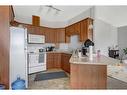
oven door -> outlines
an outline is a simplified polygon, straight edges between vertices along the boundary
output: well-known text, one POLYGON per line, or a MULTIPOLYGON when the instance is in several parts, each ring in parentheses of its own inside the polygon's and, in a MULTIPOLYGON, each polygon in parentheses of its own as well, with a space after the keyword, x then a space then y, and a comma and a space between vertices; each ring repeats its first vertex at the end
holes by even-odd
POLYGON ((45 52, 41 52, 40 54, 39 52, 38 64, 46 65, 46 53, 45 52))
POLYGON ((39 65, 38 62, 39 58, 39 54, 29 54, 29 67, 39 66, 37 65, 39 65))
POLYGON ((38 72, 46 70, 46 53, 37 53, 35 54, 30 54, 29 57, 29 74, 38 72))
POLYGON ((33 67, 37 66, 46 65, 46 53, 37 53, 33 54, 30 54, 29 57, 29 67, 33 67))

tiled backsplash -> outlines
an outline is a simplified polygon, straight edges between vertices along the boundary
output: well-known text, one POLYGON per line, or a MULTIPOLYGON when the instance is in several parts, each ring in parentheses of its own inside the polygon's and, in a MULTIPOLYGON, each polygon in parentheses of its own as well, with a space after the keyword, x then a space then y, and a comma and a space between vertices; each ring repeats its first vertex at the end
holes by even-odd
POLYGON ((38 52, 39 50, 39 49, 48 47, 49 46, 55 46, 55 44, 51 44, 50 42, 50 44, 46 43, 44 44, 28 44, 28 52, 38 52))
MULTIPOLYGON (((28 52, 38 52, 39 49, 44 48, 51 46, 54 46, 55 48, 55 44, 49 43, 50 44, 46 43, 44 44, 28 44, 28 52)), ((71 43, 60 43, 59 46, 60 47, 56 49, 62 50, 66 50, 64 51, 76 49, 81 47, 81 43, 73 43, 75 44, 71 43)))

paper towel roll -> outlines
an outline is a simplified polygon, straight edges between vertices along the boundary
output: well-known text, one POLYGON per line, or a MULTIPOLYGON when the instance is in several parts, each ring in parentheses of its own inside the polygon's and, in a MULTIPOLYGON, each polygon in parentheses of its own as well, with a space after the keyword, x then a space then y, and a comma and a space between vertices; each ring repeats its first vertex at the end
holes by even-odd
POLYGON ((89 46, 89 60, 93 60, 93 46, 89 46))

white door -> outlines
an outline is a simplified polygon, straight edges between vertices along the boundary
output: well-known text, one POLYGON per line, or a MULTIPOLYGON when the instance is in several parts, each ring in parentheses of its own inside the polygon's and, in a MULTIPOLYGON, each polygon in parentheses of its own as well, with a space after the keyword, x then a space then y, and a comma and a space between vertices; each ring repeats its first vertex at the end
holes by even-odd
POLYGON ((22 80, 23 79, 24 79, 26 83, 26 88, 28 84, 27 81, 28 83, 27 68, 27 55, 26 48, 27 50, 26 46, 27 48, 26 43, 26 33, 25 29, 21 28, 14 27, 10 27, 10 89, 11 87, 11 83, 15 81, 17 78, 17 76, 20 76, 22 80))

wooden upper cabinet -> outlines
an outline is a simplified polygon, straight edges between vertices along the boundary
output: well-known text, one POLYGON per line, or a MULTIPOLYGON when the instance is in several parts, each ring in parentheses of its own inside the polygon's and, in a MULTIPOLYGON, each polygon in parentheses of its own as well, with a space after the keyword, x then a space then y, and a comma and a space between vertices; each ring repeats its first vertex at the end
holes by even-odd
POLYGON ((67 27, 66 28, 66 35, 69 36, 76 34, 75 33, 75 25, 71 25, 67 27))
POLYGON ((65 35, 65 43, 70 43, 70 36, 65 35))
POLYGON ((65 29, 63 28, 57 28, 59 29, 55 28, 50 28, 37 26, 29 25, 27 25, 27 29, 29 34, 43 35, 45 36, 45 42, 48 43, 64 43, 65 41, 65 29))
POLYGON ((40 26, 40 17, 38 16, 32 15, 32 25, 36 26, 40 26))
POLYGON ((70 42, 70 36, 73 35, 79 35, 79 41, 82 42, 83 42, 87 39, 93 40, 93 29, 89 29, 89 25, 92 24, 93 24, 93 20, 91 18, 87 18, 83 20, 74 24, 69 26, 65 28, 66 30, 65 35, 66 33, 65 38, 65 42, 68 43, 70 42))
POLYGON ((44 27, 40 27, 38 28, 41 35, 45 35, 45 31, 44 27))
POLYGON ((27 27, 28 34, 43 35, 44 35, 44 29, 42 27, 30 25, 25 25, 26 29, 27 27))
POLYGON ((54 43, 55 41, 55 31, 54 33, 55 30, 54 29, 46 28, 45 29, 45 33, 44 31, 45 35, 45 42, 48 43, 54 43))
POLYGON ((80 22, 73 24, 67 27, 66 28, 66 35, 68 36, 75 35, 79 35, 80 31, 80 22))
POLYGON ((56 29, 55 35, 56 37, 55 36, 56 40, 55 43, 65 43, 65 29, 64 28, 62 29, 56 29))
POLYGON ((82 22, 81 20, 81 25, 80 38, 81 43, 82 42, 86 40, 87 38, 88 40, 88 36, 87 32, 88 34, 88 29, 87 20, 83 20, 82 22))
POLYGON ((58 28, 45 28, 44 30, 47 44, 48 43, 64 43, 65 41, 65 29, 60 28, 56 29, 58 28))
POLYGON ((80 41, 82 42, 86 40, 87 39, 93 40, 93 29, 91 29, 89 28, 90 24, 93 24, 93 20, 90 18, 88 18, 82 21, 81 20, 81 25, 80 29, 81 27, 80 34, 80 41))
POLYGON ((81 23, 79 22, 77 23, 75 23, 74 25, 75 29, 74 27, 75 30, 75 33, 79 35, 81 30, 81 23))
POLYGON ((35 34, 39 35, 43 35, 43 31, 44 32, 42 28, 38 26, 38 27, 33 28, 35 29, 34 32, 35 30, 35 34))
POLYGON ((27 30, 28 34, 35 34, 35 27, 31 25, 27 25, 26 28, 27 26, 27 30))

